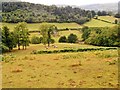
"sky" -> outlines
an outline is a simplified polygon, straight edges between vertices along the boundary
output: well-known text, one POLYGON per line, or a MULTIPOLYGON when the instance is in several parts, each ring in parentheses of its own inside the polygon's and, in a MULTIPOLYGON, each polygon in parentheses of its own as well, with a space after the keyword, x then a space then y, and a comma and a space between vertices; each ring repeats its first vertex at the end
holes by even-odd
POLYGON ((110 3, 115 3, 120 1, 120 0, 20 0, 22 1, 34 3, 38 4, 36 3, 40 4, 51 5, 74 5, 79 6, 83 5, 96 4, 110 3))

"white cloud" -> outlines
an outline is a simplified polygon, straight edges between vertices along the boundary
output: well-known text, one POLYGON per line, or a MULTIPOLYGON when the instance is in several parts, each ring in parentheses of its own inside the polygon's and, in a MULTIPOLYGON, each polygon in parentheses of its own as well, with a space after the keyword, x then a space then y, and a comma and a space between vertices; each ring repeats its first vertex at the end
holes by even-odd
POLYGON ((110 3, 119 2, 119 0, 20 0, 22 1, 31 2, 32 3, 36 3, 48 5, 53 5, 51 4, 59 5, 63 4, 68 5, 79 5, 77 6, 81 5, 94 4, 106 3, 110 3))

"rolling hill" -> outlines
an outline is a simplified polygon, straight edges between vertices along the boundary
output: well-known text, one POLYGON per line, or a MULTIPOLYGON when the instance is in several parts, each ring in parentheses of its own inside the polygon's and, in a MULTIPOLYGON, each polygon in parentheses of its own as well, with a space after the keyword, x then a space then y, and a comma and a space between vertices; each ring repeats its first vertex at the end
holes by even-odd
POLYGON ((80 6, 80 8, 88 10, 101 11, 111 11, 115 13, 118 11, 118 3, 108 3, 106 4, 94 4, 88 5, 80 6))

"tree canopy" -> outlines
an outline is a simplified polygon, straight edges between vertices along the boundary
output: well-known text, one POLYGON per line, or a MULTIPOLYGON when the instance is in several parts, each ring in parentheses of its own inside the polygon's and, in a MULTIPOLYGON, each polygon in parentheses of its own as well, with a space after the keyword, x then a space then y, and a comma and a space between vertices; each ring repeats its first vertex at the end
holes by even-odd
POLYGON ((39 4, 35 4, 26 2, 3 2, 2 5, 2 12, 3 10, 2 17, 3 18, 2 21, 5 22, 12 23, 25 22, 29 23, 46 22, 75 22, 81 24, 82 24, 88 21, 93 17, 94 17, 96 13, 93 11, 85 10, 78 8, 74 8, 70 6, 62 7, 58 7, 54 5, 50 6, 43 5, 39 4))

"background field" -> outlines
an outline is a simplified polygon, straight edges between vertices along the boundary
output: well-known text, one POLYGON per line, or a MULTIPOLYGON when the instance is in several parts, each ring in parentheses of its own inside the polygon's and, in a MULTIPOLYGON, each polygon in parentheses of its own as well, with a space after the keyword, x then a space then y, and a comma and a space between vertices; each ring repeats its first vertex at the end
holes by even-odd
POLYGON ((113 23, 115 23, 115 21, 116 19, 119 20, 116 18, 112 16, 100 16, 97 18, 103 20, 113 23))
MULTIPOLYGON (((52 34, 52 38, 56 41, 54 42, 58 43, 60 37, 62 36, 66 36, 66 38, 72 33, 76 35, 77 35, 78 39, 78 40, 82 40, 81 35, 82 37, 82 32, 77 30, 67 30, 63 31, 58 31, 56 34, 56 36, 54 36, 52 34)), ((31 40, 32 36, 42 37, 41 36, 39 32, 33 32, 35 33, 30 33, 30 38, 31 40)))
POLYGON ((84 24, 84 26, 93 27, 112 27, 116 25, 114 24, 113 24, 101 21, 100 20, 92 19, 92 20, 84 24))
MULTIPOLYGON (((76 23, 47 23, 49 24, 57 26, 58 29, 62 29, 71 28, 82 28, 82 26, 76 23)), ((42 23, 30 23, 32 24, 27 24, 27 26, 29 30, 30 31, 39 30, 40 24, 42 23)), ((2 23, 2 25, 5 25, 9 27, 11 31, 15 29, 13 28, 17 25, 13 23, 2 23)), ((1 23, 0 22, 0 24, 1 24, 1 23)))
MULTIPOLYGON (((76 23, 47 23, 50 24, 57 26, 58 29, 66 29, 67 28, 72 29, 76 29, 84 27, 82 26, 95 27, 110 27, 115 26, 115 24, 111 24, 116 20, 114 19, 117 19, 112 16, 99 16, 98 18, 102 20, 105 20, 111 22, 111 23, 104 22, 99 20, 93 19, 92 20, 88 22, 83 25, 80 25, 76 23)), ((27 24, 29 31, 39 30, 40 24, 42 23, 32 23, 30 24, 31 23, 27 24)), ((0 26, 5 25, 7 25, 10 29, 11 31, 15 29, 13 28, 17 25, 13 23, 3 23, 1 24, 0 22, 0 26)))

